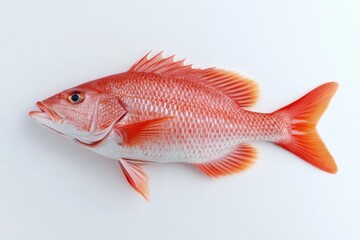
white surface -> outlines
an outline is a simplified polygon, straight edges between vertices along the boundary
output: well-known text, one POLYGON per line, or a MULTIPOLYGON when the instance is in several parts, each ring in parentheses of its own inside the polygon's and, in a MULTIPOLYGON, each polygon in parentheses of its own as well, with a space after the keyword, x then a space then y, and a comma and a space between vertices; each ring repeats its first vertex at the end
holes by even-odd
POLYGON ((0 71, 1 75, 0 100, 1 113, 0 162, 0 239, 203 239, 360 239, 360 217, 359 96, 360 86, 359 55, 360 30, 359 1, 337 1, 319 0, 297 1, 159 1, 80 1, 32 1, 0 0, 0 71), (151 179, 151 201, 147 203, 127 185, 116 162, 96 155, 37 125, 26 114, 35 108, 35 102, 61 90, 95 78, 127 70, 134 62, 151 49, 164 50, 169 54, 177 53, 180 58, 186 57, 198 67, 216 66, 239 71, 258 80, 262 90, 260 102, 254 109, 260 111, 272 111, 294 100, 320 84, 332 80, 337 80, 341 85, 319 126, 319 131, 339 165, 339 174, 332 175, 319 171, 293 155, 270 144, 262 143, 255 144, 261 153, 257 164, 250 170, 237 175, 216 180, 208 179, 194 169, 178 164, 158 165, 146 167, 151 179))

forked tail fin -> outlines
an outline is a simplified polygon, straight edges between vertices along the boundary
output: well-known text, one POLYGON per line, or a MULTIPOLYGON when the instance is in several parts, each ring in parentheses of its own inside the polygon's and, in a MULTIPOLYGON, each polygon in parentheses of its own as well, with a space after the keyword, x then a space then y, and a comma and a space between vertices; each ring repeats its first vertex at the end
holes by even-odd
POLYGON ((337 165, 321 139, 316 129, 317 122, 327 107, 338 86, 337 82, 330 82, 322 85, 313 90, 301 98, 290 104, 276 111, 275 113, 279 113, 283 115, 285 119, 289 122, 289 132, 291 136, 289 139, 276 142, 276 144, 295 154, 316 167, 330 173, 337 173, 337 165))

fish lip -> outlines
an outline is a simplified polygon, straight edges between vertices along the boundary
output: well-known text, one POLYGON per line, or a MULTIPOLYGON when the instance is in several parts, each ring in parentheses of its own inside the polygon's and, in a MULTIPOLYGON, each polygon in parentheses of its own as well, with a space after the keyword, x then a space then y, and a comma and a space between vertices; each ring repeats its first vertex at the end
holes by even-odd
POLYGON ((61 124, 64 122, 65 118, 58 113, 57 112, 46 105, 41 101, 36 102, 36 106, 41 110, 39 111, 33 111, 29 112, 29 116, 33 118, 35 117, 39 117, 46 118, 51 120, 56 124, 61 124))

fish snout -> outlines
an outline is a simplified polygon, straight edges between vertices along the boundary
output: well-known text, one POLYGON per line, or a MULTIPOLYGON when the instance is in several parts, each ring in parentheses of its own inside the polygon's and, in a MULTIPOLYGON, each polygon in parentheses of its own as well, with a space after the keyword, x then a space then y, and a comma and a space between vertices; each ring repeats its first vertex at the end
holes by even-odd
POLYGON ((36 106, 41 110, 39 111, 30 111, 29 114, 30 117, 35 119, 39 117, 42 118, 47 118, 51 120, 56 124, 62 124, 64 121, 65 120, 63 116, 62 116, 54 110, 53 109, 49 107, 41 101, 36 102, 36 106))

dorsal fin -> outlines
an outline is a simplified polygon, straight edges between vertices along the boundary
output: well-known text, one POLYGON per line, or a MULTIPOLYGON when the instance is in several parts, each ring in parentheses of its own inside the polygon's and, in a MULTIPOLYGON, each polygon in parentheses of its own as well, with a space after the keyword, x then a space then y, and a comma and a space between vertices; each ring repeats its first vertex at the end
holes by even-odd
POLYGON ((137 72, 152 73, 180 78, 185 78, 194 81, 216 88, 235 101, 240 107, 250 107, 256 103, 258 96, 258 87, 255 81, 231 71, 227 71, 222 69, 211 68, 203 69, 192 68, 192 64, 184 65, 185 59, 177 61, 174 60, 175 55, 165 58, 162 56, 162 52, 161 52, 150 58, 148 57, 150 53, 146 54, 145 56, 132 66, 129 72, 137 72))

